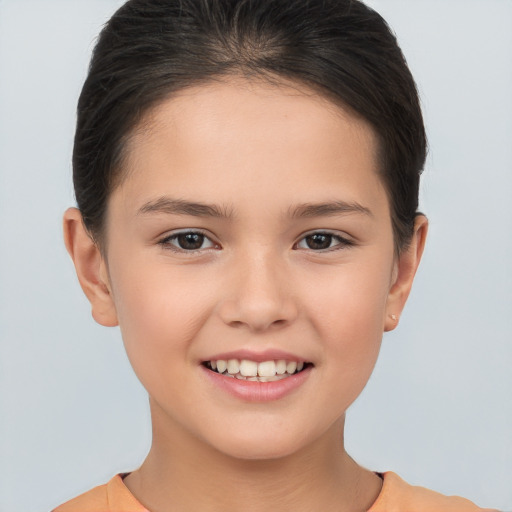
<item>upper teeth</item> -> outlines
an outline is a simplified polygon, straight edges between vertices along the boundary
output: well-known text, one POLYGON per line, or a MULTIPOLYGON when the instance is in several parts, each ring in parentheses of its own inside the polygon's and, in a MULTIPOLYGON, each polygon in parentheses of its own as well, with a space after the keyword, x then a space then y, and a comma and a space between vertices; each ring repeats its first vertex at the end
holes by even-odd
POLYGON ((258 362, 245 359, 241 360, 235 359, 227 360, 211 360, 210 363, 211 368, 219 373, 227 373, 231 375, 240 375, 244 377, 273 377, 277 375, 292 374, 302 370, 304 366, 303 362, 280 360, 273 360, 258 362))

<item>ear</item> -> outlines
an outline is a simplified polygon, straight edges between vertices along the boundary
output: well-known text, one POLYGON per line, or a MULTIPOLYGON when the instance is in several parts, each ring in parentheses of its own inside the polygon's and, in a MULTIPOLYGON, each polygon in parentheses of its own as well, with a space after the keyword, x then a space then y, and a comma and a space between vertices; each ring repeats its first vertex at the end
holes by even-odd
POLYGON ((428 227, 428 220, 424 215, 420 214, 415 218, 414 233, 409 246, 400 255, 395 263, 393 274, 393 281, 388 296, 384 326, 384 331, 391 331, 398 325, 399 319, 410 292, 414 278, 422 256, 425 244, 428 227))
POLYGON ((93 318, 100 324, 106 326, 118 326, 118 321, 108 276, 106 263, 97 245, 93 240, 84 225, 80 211, 76 208, 70 208, 64 214, 63 223, 64 239, 67 250, 73 261, 80 284, 91 305, 93 318))

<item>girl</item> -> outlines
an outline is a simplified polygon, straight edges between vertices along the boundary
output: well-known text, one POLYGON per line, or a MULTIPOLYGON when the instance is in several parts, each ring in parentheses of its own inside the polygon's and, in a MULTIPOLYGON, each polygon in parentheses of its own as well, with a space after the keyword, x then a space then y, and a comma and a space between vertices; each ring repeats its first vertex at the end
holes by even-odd
POLYGON ((423 252, 428 220, 417 211, 419 177, 425 161, 426 139, 415 84, 395 40, 381 16, 355 0, 175 0, 130 0, 112 17, 99 38, 79 103, 73 160, 77 209, 69 209, 64 216, 64 239, 96 321, 105 326, 119 325, 130 362, 149 395, 154 436, 150 453, 138 471, 123 474, 56 509, 60 512, 86 511, 263 510, 267 508, 338 511, 481 511, 468 500, 409 486, 394 473, 375 473, 357 464, 344 449, 345 411, 362 391, 375 365, 383 333, 397 326, 423 252))

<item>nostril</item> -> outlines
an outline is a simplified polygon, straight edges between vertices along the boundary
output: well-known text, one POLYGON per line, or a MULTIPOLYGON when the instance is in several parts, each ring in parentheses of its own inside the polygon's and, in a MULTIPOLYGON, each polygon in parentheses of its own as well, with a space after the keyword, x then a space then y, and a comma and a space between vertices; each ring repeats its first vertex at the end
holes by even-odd
MULTIPOLYGON (((292 297, 285 290, 287 286, 279 286, 276 280, 273 280, 272 289, 268 289, 261 284, 250 286, 250 284, 225 298, 219 306, 217 311, 222 321, 231 327, 247 329, 252 332, 261 332, 269 330, 280 329, 293 323, 298 314, 298 309, 292 297)), ((252 276, 249 280, 254 281, 256 277, 252 276)))

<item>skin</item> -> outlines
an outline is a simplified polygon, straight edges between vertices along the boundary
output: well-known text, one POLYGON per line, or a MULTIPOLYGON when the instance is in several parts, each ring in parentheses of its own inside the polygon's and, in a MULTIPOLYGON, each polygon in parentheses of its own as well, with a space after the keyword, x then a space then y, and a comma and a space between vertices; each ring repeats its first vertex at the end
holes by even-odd
POLYGON ((378 496, 382 482, 375 474, 357 465, 343 449, 344 413, 366 385, 376 361, 384 331, 394 329, 407 299, 425 242, 428 221, 422 215, 417 218, 411 245, 399 255, 395 255, 388 197, 378 174, 377 141, 369 124, 303 87, 287 83, 275 85, 236 78, 184 90, 153 110, 129 142, 125 179, 109 199, 104 250, 100 251, 85 231, 78 209, 67 210, 64 220, 65 241, 97 322, 107 326, 120 325, 127 353, 135 372, 149 393, 153 427, 153 445, 144 464, 124 480, 130 491, 152 512, 176 510, 226 511, 279 509, 357 511, 367 510, 378 496), (314 365, 307 380, 291 394, 272 402, 248 403, 223 392, 206 380, 201 363, 214 355, 240 348, 285 350, 314 365), (214 205, 223 216, 182 214, 163 206, 162 198, 214 205), (207 236, 199 250, 186 252, 171 235, 195 228, 207 236), (333 234, 328 250, 308 247, 313 232, 333 234), (304 205, 333 203, 351 206, 329 214, 312 208, 304 217, 304 205))

